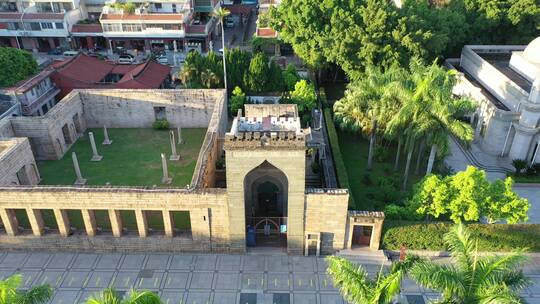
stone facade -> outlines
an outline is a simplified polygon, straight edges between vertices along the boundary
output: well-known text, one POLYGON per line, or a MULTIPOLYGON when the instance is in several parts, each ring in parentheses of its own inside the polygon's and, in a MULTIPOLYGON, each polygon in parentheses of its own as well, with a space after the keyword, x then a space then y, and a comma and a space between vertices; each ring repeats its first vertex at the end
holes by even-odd
MULTIPOLYGON (((286 229, 287 249, 290 254, 304 254, 306 234, 318 235, 320 253, 327 254, 346 248, 349 235, 347 209, 349 194, 345 189, 305 189, 306 145, 304 132, 294 116, 285 121, 265 117, 252 121, 260 124, 260 131, 249 131, 239 128, 239 117, 235 118, 230 132, 224 133, 228 123, 224 90, 84 90, 72 92, 44 116, 7 118, 0 122, 0 216, 6 234, 0 234, 0 249, 24 248, 29 249, 124 251, 191 251, 246 252, 246 220, 254 210, 246 207, 248 202, 258 200, 258 186, 268 181, 278 185, 279 202, 286 229), (61 158, 77 138, 89 127, 151 127, 152 121, 165 117, 173 127, 207 127, 207 131, 196 165, 191 184, 187 189, 154 189, 139 187, 39 186, 39 175, 34 158, 49 159, 61 158), (225 153, 226 163, 226 188, 216 188, 216 162, 225 153), (176 231, 174 223, 177 212, 189 212, 190 230, 187 234, 176 231), (160 213, 164 231, 152 231, 147 220, 149 212, 154 215, 160 213), (128 211, 134 213, 137 228, 129 234, 121 216, 128 211), (44 223, 44 212, 52 213, 56 224, 52 233, 44 223), (21 211, 28 220, 32 231, 22 230, 19 222, 21 211), (76 230, 72 224, 75 214, 80 214, 85 227, 76 230), (111 231, 105 230, 96 217, 99 211, 101 221, 105 220, 111 231)), ((284 112, 298 113, 293 105, 281 105, 276 109, 257 109, 258 113, 280 116, 284 112)))

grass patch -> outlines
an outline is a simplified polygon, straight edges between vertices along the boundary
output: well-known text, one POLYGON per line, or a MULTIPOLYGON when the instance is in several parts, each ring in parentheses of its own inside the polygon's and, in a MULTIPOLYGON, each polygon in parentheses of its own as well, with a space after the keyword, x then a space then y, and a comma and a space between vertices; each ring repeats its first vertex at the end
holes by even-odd
POLYGON ((507 175, 513 178, 514 182, 519 183, 540 183, 540 175, 526 176, 528 175, 520 175, 510 174, 512 175, 507 175))
MULTIPOLYGON (((408 195, 413 184, 420 180, 422 176, 413 175, 416 163, 416 157, 411 162, 411 166, 408 185, 406 191, 401 191, 404 169, 406 160, 406 156, 402 154, 400 158, 400 165, 397 172, 393 171, 395 157, 397 149, 394 145, 390 145, 379 150, 374 160, 373 170, 367 170, 367 162, 369 150, 369 141, 358 134, 338 130, 339 145, 349 181, 349 187, 354 198, 355 203, 354 208, 358 210, 383 210, 385 205, 402 201, 408 195)), ((422 165, 426 166, 427 159, 422 165)))
MULTIPOLYGON (((382 245, 384 249, 393 250, 398 250, 403 246, 412 250, 432 250, 434 251, 447 250, 443 237, 450 229, 455 224, 446 222, 426 223, 398 221, 385 221, 382 239, 382 245)), ((510 251, 521 248, 525 248, 532 252, 540 252, 540 224, 519 224, 515 225, 501 224, 469 224, 468 226, 471 232, 473 239, 477 240, 479 251, 510 251)))
POLYGON ((110 139, 114 141, 112 145, 106 146, 101 145, 103 138, 103 129, 92 129, 86 130, 94 133, 98 152, 103 158, 100 162, 94 162, 90 161, 92 154, 88 132, 76 142, 61 160, 39 161, 38 166, 42 179, 41 185, 72 185, 76 179, 72 161, 71 152, 76 152, 83 177, 87 179, 87 185, 105 185, 108 181, 111 185, 124 186, 151 186, 156 185, 160 187, 183 187, 190 184, 200 149, 207 129, 182 129, 182 136, 185 143, 177 146, 177 151, 181 157, 180 161, 168 161, 169 174, 173 179, 171 185, 161 185, 162 172, 160 154, 165 153, 168 157, 171 153, 168 130, 140 129, 108 129, 110 139))

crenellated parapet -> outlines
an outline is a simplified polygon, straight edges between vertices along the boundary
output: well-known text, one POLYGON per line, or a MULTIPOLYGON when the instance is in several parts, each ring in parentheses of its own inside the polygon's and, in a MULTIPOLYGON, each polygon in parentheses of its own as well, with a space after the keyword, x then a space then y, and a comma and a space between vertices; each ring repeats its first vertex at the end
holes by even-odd
POLYGON ((287 131, 278 131, 274 132, 270 131, 246 131, 248 132, 227 133, 225 137, 225 150, 244 149, 278 149, 285 150, 289 149, 292 150, 305 149, 305 136, 303 132, 287 131))

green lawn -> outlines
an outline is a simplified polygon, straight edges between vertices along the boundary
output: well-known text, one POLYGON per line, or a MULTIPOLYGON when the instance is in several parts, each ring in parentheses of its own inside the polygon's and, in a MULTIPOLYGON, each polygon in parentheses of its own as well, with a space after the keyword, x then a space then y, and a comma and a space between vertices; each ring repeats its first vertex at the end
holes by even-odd
MULTIPOLYGON (((366 170, 369 146, 369 141, 357 134, 342 131, 338 129, 338 134, 341 151, 349 179, 349 186, 354 199, 355 206, 352 208, 358 210, 383 210, 385 205, 402 200, 408 193, 413 183, 417 182, 421 177, 410 173, 408 186, 406 192, 401 191, 402 180, 405 164, 406 156, 402 155, 400 159, 400 166, 398 172, 394 172, 393 165, 397 149, 394 145, 389 146, 384 148, 379 160, 374 162, 373 169, 370 171, 366 170)), ((413 157, 411 164, 411 173, 414 173, 417 158, 413 157)), ((419 173, 425 172, 425 156, 419 173)))
POLYGON ((200 149, 207 129, 200 129, 182 129, 183 144, 177 146, 177 151, 180 156, 180 161, 168 161, 169 174, 173 179, 171 185, 161 185, 162 171, 160 154, 164 153, 169 157, 171 152, 168 130, 140 129, 108 129, 109 137, 113 141, 112 145, 105 146, 101 145, 103 138, 103 129, 89 129, 72 147, 61 160, 41 161, 37 163, 42 179, 41 185, 72 185, 76 179, 72 161, 71 152, 76 152, 83 177, 87 179, 87 185, 104 185, 108 182, 112 185, 136 186, 183 187, 190 184, 200 149), (93 132, 99 154, 104 157, 99 163, 90 161, 92 152, 88 135, 88 131, 93 132))

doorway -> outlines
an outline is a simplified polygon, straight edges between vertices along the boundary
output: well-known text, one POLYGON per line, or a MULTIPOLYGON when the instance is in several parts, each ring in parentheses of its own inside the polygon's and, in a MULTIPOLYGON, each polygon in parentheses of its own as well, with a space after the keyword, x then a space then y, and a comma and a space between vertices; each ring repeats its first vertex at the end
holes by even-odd
POLYGON ((354 225, 353 228, 352 242, 352 246, 350 247, 354 248, 369 247, 370 245, 373 228, 372 226, 354 225))

